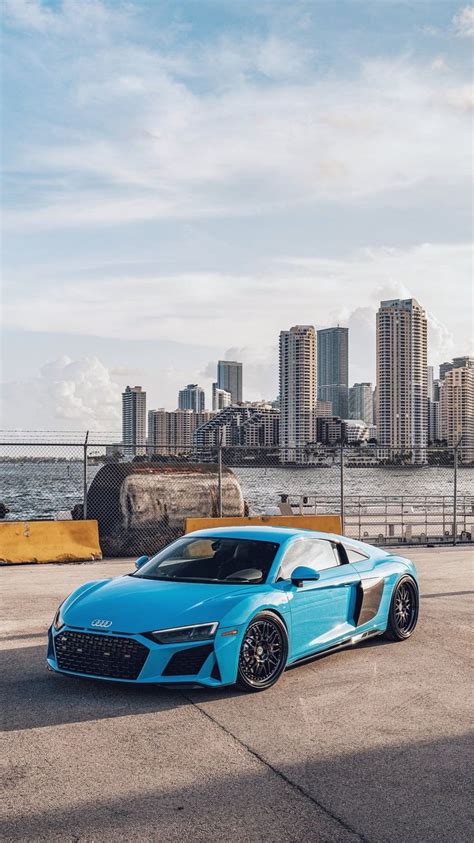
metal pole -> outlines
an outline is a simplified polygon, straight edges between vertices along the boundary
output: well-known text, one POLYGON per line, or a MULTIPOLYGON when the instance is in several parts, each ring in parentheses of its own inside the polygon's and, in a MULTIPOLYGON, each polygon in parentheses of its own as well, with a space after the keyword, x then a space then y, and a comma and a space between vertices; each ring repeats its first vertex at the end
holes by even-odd
POLYGON ((83 448, 83 519, 86 520, 87 518, 87 453, 88 443, 89 431, 86 431, 86 435, 83 448))
POLYGON ((344 443, 341 439, 340 456, 340 507, 341 527, 341 531, 344 535, 344 511, 345 507, 344 500, 344 443))
POLYGON ((222 517, 223 512, 222 489, 222 429, 219 433, 218 458, 218 516, 222 517))
POLYGON ((453 489, 453 545, 456 545, 457 541, 457 480, 458 458, 458 444, 454 448, 454 466, 453 489))

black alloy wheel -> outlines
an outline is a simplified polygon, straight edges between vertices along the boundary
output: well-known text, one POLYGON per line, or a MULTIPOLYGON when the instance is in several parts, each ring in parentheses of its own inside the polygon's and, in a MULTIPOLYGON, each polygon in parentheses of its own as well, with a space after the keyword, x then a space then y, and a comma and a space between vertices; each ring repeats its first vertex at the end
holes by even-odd
POLYGON ((412 578, 407 576, 401 579, 397 584, 394 591, 389 612, 389 621, 386 633, 386 636, 392 640, 404 640, 411 636, 417 624, 419 608, 419 595, 418 588, 415 582, 412 578))
POLYGON ((270 612, 265 611, 258 614, 250 623, 245 633, 240 650, 237 683, 242 688, 248 691, 260 691, 271 687, 278 679, 285 668, 288 655, 288 638, 285 626, 277 616, 270 612))

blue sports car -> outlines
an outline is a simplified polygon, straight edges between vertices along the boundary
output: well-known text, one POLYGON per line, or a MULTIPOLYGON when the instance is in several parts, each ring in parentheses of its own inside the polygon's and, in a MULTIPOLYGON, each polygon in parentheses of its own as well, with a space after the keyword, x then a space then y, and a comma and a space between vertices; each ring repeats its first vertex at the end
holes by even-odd
POLYGON ((191 533, 173 542, 150 559, 141 556, 133 573, 111 579, 88 582, 77 589, 59 606, 49 632, 47 663, 55 671, 78 676, 128 682, 196 685, 214 687, 236 684, 247 691, 262 691, 275 683, 287 666, 294 665, 325 651, 383 634, 394 640, 409 639, 417 624, 419 597, 416 570, 411 560, 342 536, 297 529, 262 527, 211 528, 191 533))

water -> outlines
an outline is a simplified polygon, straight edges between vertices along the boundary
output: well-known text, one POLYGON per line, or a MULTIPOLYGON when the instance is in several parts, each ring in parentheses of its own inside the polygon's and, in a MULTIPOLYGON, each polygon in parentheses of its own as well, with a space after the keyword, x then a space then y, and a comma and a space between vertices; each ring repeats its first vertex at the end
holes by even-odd
MULTIPOLYGON (((71 510, 74 505, 82 502, 83 488, 83 465, 80 461, 60 462, 0 462, 0 500, 11 510, 5 518, 9 520, 43 518, 53 518, 58 511, 71 510)), ((90 477, 91 481, 98 468, 94 466, 90 477)))
MULTIPOLYGON (((71 510, 74 505, 82 502, 83 488, 83 467, 81 462, 0 462, 0 498, 10 510, 7 519, 53 518, 58 511, 71 510)), ((277 505, 281 494, 297 495, 339 496, 340 476, 338 467, 310 468, 250 467, 233 468, 240 481, 244 497, 249 504, 250 512, 262 513, 277 505)), ((453 467, 426 466, 405 468, 345 468, 345 495, 408 495, 421 497, 436 495, 453 496, 453 467)), ((474 468, 460 468, 458 472, 458 494, 474 494, 474 468)), ((92 480, 100 466, 91 465, 88 469, 88 483, 92 480)))
MULTIPOLYGON (((305 468, 301 469, 273 467, 265 468, 238 468, 234 469, 240 481, 244 496, 252 510, 258 513, 279 502, 281 492, 294 496, 304 495, 313 496, 340 496, 340 470, 338 466, 329 468, 305 468)), ((417 468, 346 468, 344 475, 344 492, 345 496, 356 495, 372 496, 397 495, 423 496, 453 495, 453 467, 426 466, 417 468)), ((458 469, 458 494, 474 494, 474 469, 458 469)))

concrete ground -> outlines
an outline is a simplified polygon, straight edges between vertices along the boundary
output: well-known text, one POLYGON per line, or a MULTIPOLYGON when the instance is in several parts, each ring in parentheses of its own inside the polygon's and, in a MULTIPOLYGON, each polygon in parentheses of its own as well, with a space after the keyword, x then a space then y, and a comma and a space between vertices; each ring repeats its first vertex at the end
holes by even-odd
POLYGON ((3 769, 0 834, 4 841, 204 841, 232 839, 242 841, 471 841, 473 828, 469 818, 469 718, 473 693, 468 664, 473 585, 470 548, 406 549, 419 567, 423 599, 418 630, 409 642, 385 643, 381 638, 286 672, 273 690, 250 696, 228 689, 220 692, 167 690, 80 680, 53 675, 45 670, 46 629, 59 602, 81 582, 131 570, 130 562, 117 560, 83 565, 22 566, 0 569, 1 608, 1 714, 4 730, 0 755, 3 769))

